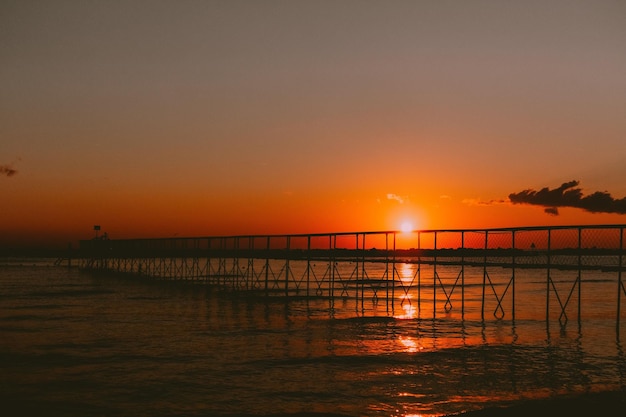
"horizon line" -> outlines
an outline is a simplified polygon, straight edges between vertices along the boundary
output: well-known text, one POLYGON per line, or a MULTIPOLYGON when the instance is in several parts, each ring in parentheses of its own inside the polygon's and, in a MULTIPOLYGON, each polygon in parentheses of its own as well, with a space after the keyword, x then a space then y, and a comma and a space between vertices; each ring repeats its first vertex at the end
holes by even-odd
MULTIPOLYGON (((398 234, 402 235, 426 233, 462 233, 467 232, 471 233, 482 232, 503 232, 526 231, 556 230, 575 229, 626 229, 626 223, 622 224, 603 224, 536 226, 501 227, 485 228, 469 228, 433 229, 417 229, 409 231, 393 230, 341 232, 291 233, 267 234, 251 234, 188 236, 152 237, 146 237, 111 239, 119 241, 128 240, 164 240, 197 239, 219 239, 242 238, 264 238, 307 237, 340 236, 359 235, 369 235, 398 234)), ((78 241, 89 241, 102 238, 95 237, 90 239, 81 239, 78 241)))

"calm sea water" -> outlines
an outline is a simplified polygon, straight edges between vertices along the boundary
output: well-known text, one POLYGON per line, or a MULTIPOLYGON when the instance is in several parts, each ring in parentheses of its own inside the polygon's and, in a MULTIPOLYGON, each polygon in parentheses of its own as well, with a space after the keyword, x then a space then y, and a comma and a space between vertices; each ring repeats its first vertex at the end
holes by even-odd
POLYGON ((616 330, 616 275, 585 275, 582 321, 578 322, 574 308, 564 329, 558 324, 558 317, 545 324, 545 271, 520 272, 516 318, 479 320, 476 291, 467 290, 468 312, 461 318, 457 303, 454 311, 432 317, 432 304, 398 303, 389 308, 366 297, 362 305, 351 298, 339 301, 241 297, 213 291, 203 286, 156 282, 52 266, 48 260, 0 260, 0 388, 2 404, 36 415, 126 416, 267 415, 317 413, 356 416, 389 416, 442 415, 564 394, 619 389, 626 387, 626 360, 623 347, 626 327, 616 330))

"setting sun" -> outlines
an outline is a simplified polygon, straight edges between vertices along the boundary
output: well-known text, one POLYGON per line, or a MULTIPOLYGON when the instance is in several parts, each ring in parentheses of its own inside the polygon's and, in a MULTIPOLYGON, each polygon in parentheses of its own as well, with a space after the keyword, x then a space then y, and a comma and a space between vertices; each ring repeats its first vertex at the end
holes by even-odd
POLYGON ((403 233, 407 233, 413 231, 413 224, 409 221, 405 221, 401 223, 400 229, 403 233))

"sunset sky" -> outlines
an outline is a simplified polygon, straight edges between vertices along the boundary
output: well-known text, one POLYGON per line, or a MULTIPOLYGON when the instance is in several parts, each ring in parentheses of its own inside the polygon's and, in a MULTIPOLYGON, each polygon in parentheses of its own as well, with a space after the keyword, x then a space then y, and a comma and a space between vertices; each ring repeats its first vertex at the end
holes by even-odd
POLYGON ((93 237, 96 223, 113 238, 394 230, 409 221, 415 229, 468 228, 549 225, 626 223, 626 43, 626 1, 476 1, 1 1, 0 7, 0 246, 57 245, 93 237))

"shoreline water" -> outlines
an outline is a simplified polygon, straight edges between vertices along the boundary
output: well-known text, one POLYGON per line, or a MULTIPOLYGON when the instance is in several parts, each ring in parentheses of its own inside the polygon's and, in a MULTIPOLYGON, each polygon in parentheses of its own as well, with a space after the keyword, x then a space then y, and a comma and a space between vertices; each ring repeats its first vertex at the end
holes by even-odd
MULTIPOLYGON (((612 391, 592 392, 575 395, 566 395, 550 398, 528 400, 505 406, 488 406, 483 409, 450 414, 425 415, 433 417, 495 417, 528 416, 538 417, 563 415, 569 417, 584 417, 614 415, 619 414, 626 406, 626 391, 612 391)), ((112 415, 108 414, 93 413, 87 407, 77 411, 73 405, 65 407, 61 404, 32 402, 27 399, 4 398, 0 396, 2 404, 0 409, 10 411, 16 416, 31 417, 62 417, 78 415, 112 415)), ((229 417, 358 417, 358 415, 328 412, 260 413, 236 413, 216 414, 210 412, 189 414, 198 417, 210 416, 229 417)), ((157 415, 162 416, 170 415, 167 413, 157 415)), ((120 416, 127 414, 114 414, 120 416)), ((409 414, 418 416, 422 414, 409 414)))
POLYGON ((456 415, 466 417, 501 417, 514 415, 541 416, 549 416, 562 415, 570 417, 586 417, 604 415, 611 415, 624 410, 626 406, 626 390, 619 390, 617 391, 609 391, 591 392, 574 395, 570 394, 549 398, 537 399, 529 400, 504 407, 487 407, 481 410, 462 412, 464 413, 449 415, 452 416, 456 415))
POLYGON ((198 286, 130 279, 113 274, 93 274, 61 267, 26 267, 0 268, 0 368, 0 407, 19 407, 25 416, 187 416, 376 416, 397 417, 459 415, 495 417, 517 410, 531 410, 533 414, 545 415, 567 409, 570 415, 597 415, 590 408, 606 413, 616 405, 623 407, 626 363, 610 317, 606 325, 597 320, 549 332, 544 323, 518 319, 517 323, 460 321, 450 316, 435 320, 388 317, 347 317, 355 312, 352 301, 332 307, 322 300, 266 300, 212 292, 198 286))

